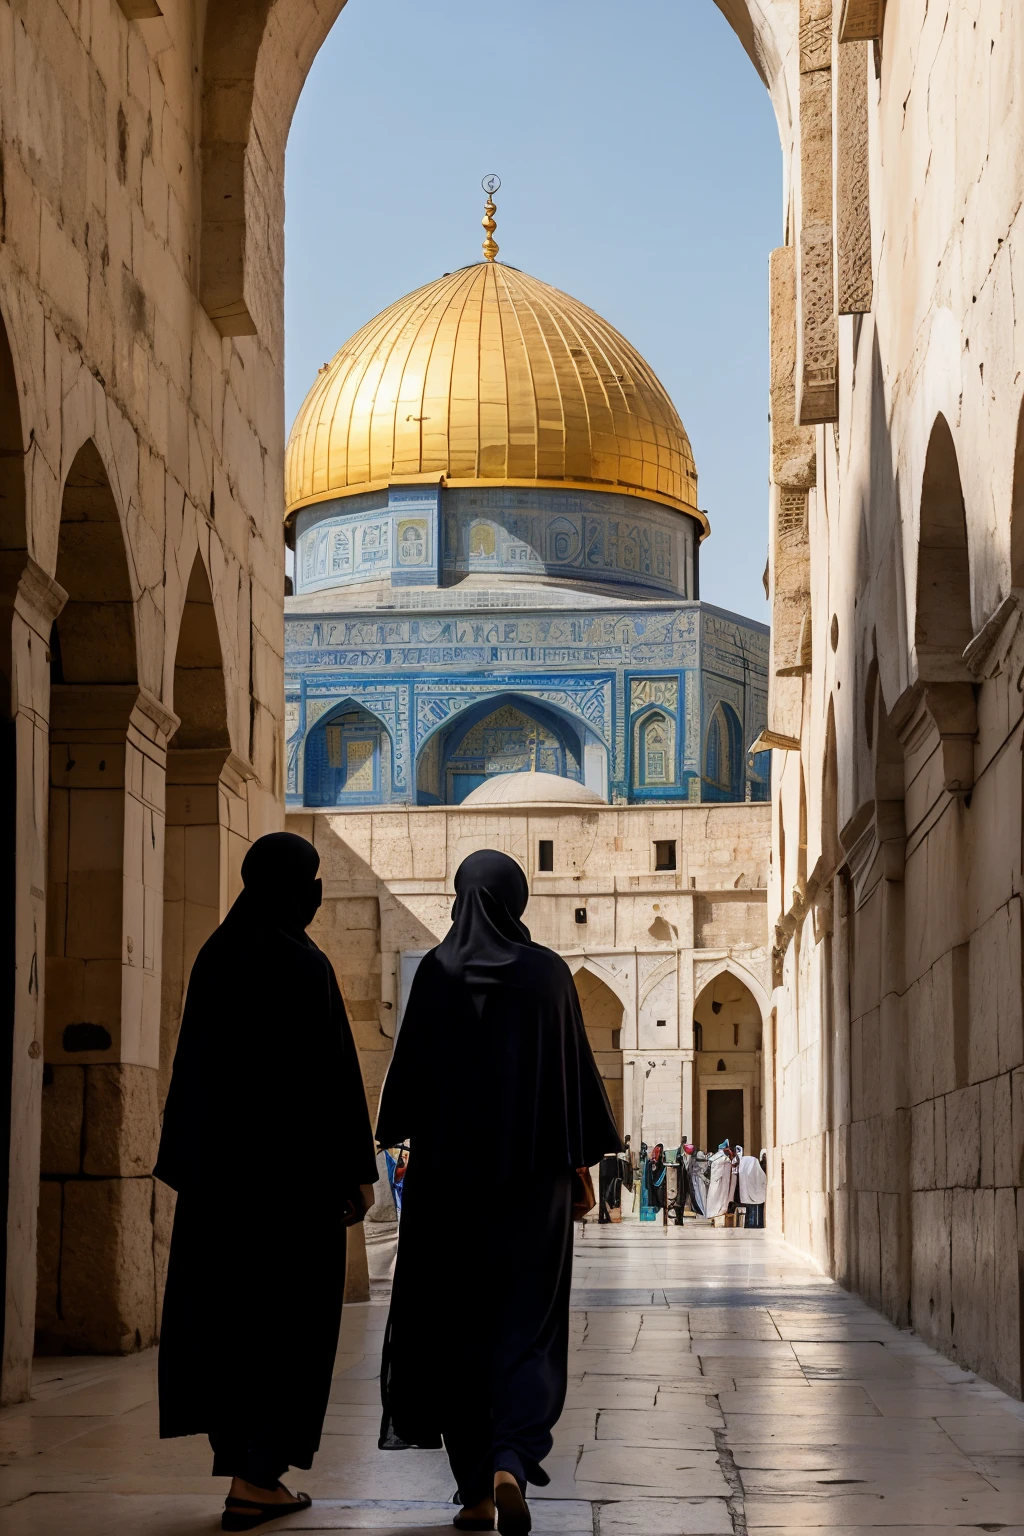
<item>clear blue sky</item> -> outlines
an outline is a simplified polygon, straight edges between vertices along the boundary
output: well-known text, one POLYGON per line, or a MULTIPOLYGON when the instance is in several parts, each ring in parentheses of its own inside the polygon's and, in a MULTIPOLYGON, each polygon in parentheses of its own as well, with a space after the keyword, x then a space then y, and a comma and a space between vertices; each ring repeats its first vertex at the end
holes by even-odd
POLYGON ((776 126, 766 91, 713 0, 523 0, 500 7, 480 0, 349 0, 309 73, 292 125, 286 164, 286 409, 289 426, 318 369, 360 325, 398 297, 454 268, 480 259, 483 174, 501 174, 497 235, 502 259, 574 295, 607 317, 649 360, 673 398, 690 435, 698 469, 700 505, 710 514, 712 531, 701 552, 701 597, 761 620, 768 618, 761 579, 767 549, 767 271, 769 250, 781 242, 781 159, 776 126))

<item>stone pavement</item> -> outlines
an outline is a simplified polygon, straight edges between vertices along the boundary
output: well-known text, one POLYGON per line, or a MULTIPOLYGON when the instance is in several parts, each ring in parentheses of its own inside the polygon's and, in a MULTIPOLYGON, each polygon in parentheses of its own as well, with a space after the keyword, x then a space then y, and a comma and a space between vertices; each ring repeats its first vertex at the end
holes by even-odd
MULTIPOLYGON (((757 1232, 589 1225, 578 1234, 569 1396, 548 1464, 552 1486, 531 1496, 537 1536, 730 1536, 735 1533, 801 1534, 826 1527, 832 1536, 937 1536, 959 1526, 1024 1536, 1024 1406, 955 1366, 828 1281, 785 1245, 757 1232)), ((40 1363, 34 1402, 0 1414, 0 1524, 6 1536, 183 1536, 217 1529, 225 1485, 212 1483, 205 1440, 158 1441, 154 1353, 125 1359, 65 1358, 40 1363)), ((377 1362, 387 1303, 348 1307, 323 1447, 312 1472, 297 1477, 318 1501, 311 1511, 264 1530, 432 1532, 450 1531, 452 1481, 442 1452, 378 1453, 377 1362)))

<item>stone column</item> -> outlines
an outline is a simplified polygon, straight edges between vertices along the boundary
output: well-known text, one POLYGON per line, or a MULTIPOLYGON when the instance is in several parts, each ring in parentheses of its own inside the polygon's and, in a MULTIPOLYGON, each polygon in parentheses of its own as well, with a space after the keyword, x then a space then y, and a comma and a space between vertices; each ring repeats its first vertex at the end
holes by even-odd
POLYGON ((66 601, 66 592, 31 559, 20 553, 13 557, 23 569, 16 582, 13 574, 11 715, 18 824, 15 845, 14 953, 15 967, 4 1347, 1 1403, 24 1401, 30 1391, 36 1288, 37 1209, 39 1194, 40 1113, 43 1066, 42 1046, 48 774, 49 638, 52 625, 66 601))
POLYGON ((50 845, 47 914, 47 985, 38 1262, 37 1342, 40 1349, 127 1352, 149 1346, 157 1336, 153 1248, 153 1178, 159 1123, 160 970, 162 941, 166 741, 178 719, 138 685, 55 685, 50 736, 50 845))

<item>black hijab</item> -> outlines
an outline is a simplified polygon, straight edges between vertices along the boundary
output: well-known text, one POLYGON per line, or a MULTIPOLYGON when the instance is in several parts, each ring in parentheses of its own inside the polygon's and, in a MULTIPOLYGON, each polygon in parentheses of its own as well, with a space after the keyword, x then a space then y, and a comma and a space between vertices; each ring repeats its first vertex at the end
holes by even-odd
POLYGON ((520 920, 530 896, 525 874, 517 862, 503 853, 484 850, 469 855, 460 865, 454 880, 456 899, 451 912, 452 928, 434 953, 445 974, 474 990, 514 984, 523 971, 524 950, 536 949, 528 929, 520 920))
POLYGON ((567 965, 556 953, 534 942, 521 919, 529 894, 525 875, 514 860, 499 852, 483 851, 470 855, 457 870, 451 931, 423 960, 416 975, 381 1098, 376 1138, 384 1146, 410 1139, 414 1161, 440 1162, 451 1153, 451 1138, 476 1144, 487 1166, 508 1177, 513 1171, 552 1171, 592 1165, 604 1154, 622 1145, 585 1030, 575 985, 567 965))
POLYGON ((320 859, 316 848, 304 838, 290 832, 277 832, 264 835, 252 844, 242 861, 241 870, 244 887, 228 915, 237 921, 254 922, 280 931, 309 944, 304 932, 322 903, 322 881, 317 877, 320 859))

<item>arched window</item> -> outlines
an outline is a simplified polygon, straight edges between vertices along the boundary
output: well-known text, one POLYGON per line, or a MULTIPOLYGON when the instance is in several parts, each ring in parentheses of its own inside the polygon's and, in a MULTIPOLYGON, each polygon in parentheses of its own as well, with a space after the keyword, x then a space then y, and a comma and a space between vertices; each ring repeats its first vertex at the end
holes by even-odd
POLYGON ((705 738, 704 759, 704 797, 711 800, 742 800, 744 796, 745 760, 742 743, 742 728, 736 711, 727 703, 719 702, 715 707, 709 720, 705 738))
POLYGON ((653 710, 641 716, 633 725, 632 786, 634 790, 668 790, 677 783, 676 756, 676 725, 672 716, 661 710, 653 710))
POLYGON ((670 733, 669 724, 665 716, 659 714, 652 716, 645 722, 641 734, 644 783, 652 785, 668 784, 673 779, 669 757, 670 751, 670 733))
POLYGON ((727 788, 729 783, 728 764, 728 744, 722 721, 720 710, 716 710, 709 723, 705 759, 705 776, 709 782, 720 788, 727 788))
POLYGON ((579 736, 564 717, 538 700, 512 694, 489 698, 459 715, 450 727, 430 738, 422 749, 417 764, 417 793, 419 804, 458 804, 489 777, 520 772, 548 773, 582 782, 583 774, 582 749, 579 736))
POLYGON ((306 738, 305 759, 305 804, 311 806, 372 804, 386 802, 390 797, 390 737, 378 719, 354 702, 341 706, 315 725, 306 738))

